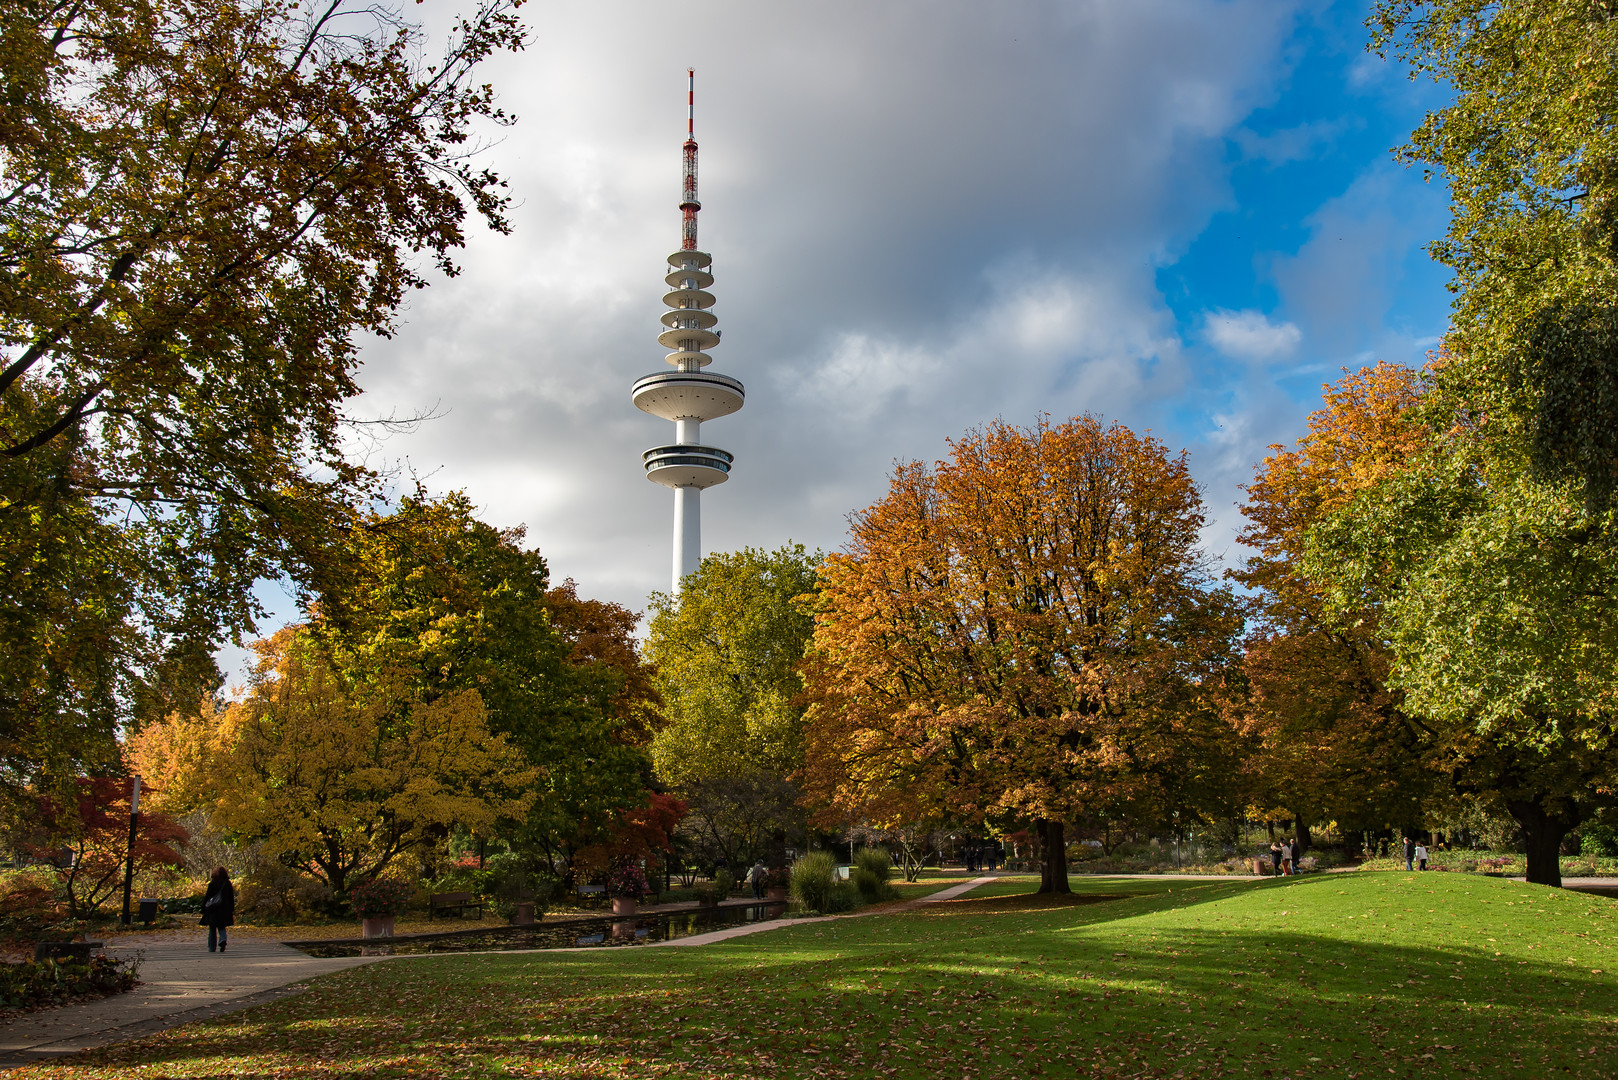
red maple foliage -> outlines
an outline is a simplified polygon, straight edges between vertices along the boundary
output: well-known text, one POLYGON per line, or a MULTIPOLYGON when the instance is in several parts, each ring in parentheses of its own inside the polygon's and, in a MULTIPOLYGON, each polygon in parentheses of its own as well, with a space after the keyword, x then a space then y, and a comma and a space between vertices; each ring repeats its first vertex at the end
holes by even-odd
POLYGON ((687 812, 689 804, 670 795, 649 793, 645 805, 620 811, 620 821, 604 839, 580 850, 573 861, 579 870, 596 871, 656 857, 670 849, 672 832, 687 812))
MULTIPOLYGON (((45 794, 36 798, 38 842, 26 845, 31 854, 50 861, 68 897, 71 917, 83 918, 94 913, 108 898, 121 890, 125 861, 130 852, 130 817, 131 779, 97 777, 76 779, 76 796, 70 804, 45 794)), ((184 861, 170 844, 189 840, 189 833, 172 818, 160 812, 142 811, 137 822, 133 847, 135 873, 158 866, 180 866, 184 861)))

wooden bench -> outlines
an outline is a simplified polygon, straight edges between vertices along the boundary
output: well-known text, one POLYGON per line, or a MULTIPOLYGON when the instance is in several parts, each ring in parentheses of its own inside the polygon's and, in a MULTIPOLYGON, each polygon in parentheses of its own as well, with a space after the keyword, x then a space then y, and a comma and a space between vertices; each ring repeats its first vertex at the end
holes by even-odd
POLYGON ((70 941, 44 941, 35 943, 34 958, 36 962, 47 959, 53 959, 81 963, 89 963, 92 952, 103 948, 103 942, 95 941, 76 942, 70 941))
POLYGON ((588 884, 577 886, 577 893, 582 897, 604 896, 605 892, 605 887, 601 885, 591 885, 588 884))
POLYGON ((429 917, 430 921, 440 913, 454 912, 463 917, 468 909, 474 909, 480 919, 483 913, 483 903, 470 892, 453 892, 442 894, 435 894, 430 897, 429 917))

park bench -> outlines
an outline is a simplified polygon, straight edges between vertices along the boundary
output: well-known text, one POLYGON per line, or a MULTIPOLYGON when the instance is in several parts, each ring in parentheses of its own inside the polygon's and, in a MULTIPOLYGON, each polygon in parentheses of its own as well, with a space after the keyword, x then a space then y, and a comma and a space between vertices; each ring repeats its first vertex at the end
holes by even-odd
POLYGON ((602 885, 593 885, 587 884, 577 886, 577 893, 582 897, 588 897, 604 896, 606 888, 602 885))
POLYGON ((65 960, 81 963, 88 963, 91 957, 91 951, 103 949, 103 942, 95 941, 74 942, 70 941, 42 941, 35 944, 34 961, 49 959, 65 960))
POLYGON ((483 917, 483 904, 471 892, 453 892, 442 894, 435 894, 430 897, 429 920, 440 914, 452 911, 463 917, 468 909, 475 909, 479 918, 483 917))

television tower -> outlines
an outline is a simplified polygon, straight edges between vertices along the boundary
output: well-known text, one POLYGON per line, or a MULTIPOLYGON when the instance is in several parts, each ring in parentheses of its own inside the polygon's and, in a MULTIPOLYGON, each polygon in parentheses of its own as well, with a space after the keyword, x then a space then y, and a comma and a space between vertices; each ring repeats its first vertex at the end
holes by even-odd
POLYGON ((701 370, 713 362, 707 351, 720 342, 716 316, 709 310, 715 302, 710 255, 698 249, 697 143, 694 138, 694 70, 688 70, 688 137, 684 144, 683 186, 680 207, 683 216, 682 247, 666 259, 671 270, 664 278, 671 290, 662 299, 670 309, 660 317, 665 330, 656 339, 670 351, 664 359, 676 370, 645 375, 634 383, 631 397, 636 408, 675 423, 674 442, 646 450, 642 456, 647 479, 674 490, 673 553, 671 595, 678 595, 683 579, 696 570, 701 558, 700 499, 702 490, 726 481, 734 458, 728 451, 701 444, 700 424, 741 410, 745 396, 743 384, 734 378, 701 370))

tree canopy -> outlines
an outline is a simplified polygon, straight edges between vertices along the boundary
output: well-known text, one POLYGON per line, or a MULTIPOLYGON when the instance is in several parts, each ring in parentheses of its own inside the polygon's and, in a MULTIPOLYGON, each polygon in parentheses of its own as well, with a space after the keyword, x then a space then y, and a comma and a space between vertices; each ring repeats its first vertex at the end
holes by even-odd
POLYGON ((1611 118, 1618 100, 1618 26, 1607 3, 1539 0, 1386 0, 1373 18, 1374 45, 1410 62, 1414 76, 1439 79, 1455 89, 1454 102, 1428 116, 1402 153, 1437 170, 1449 185, 1453 210, 1448 234, 1432 251, 1454 270, 1454 321, 1416 416, 1436 436, 1430 448, 1323 519, 1312 531, 1305 568, 1343 614, 1373 602, 1393 657, 1388 683, 1404 694, 1405 709, 1435 725, 1458 783, 1504 801, 1528 836, 1529 880, 1559 883, 1557 851, 1563 836, 1613 793, 1618 750, 1610 737, 1615 680, 1613 487, 1618 444, 1618 366, 1615 362, 1618 150, 1611 118))
POLYGON ((340 582, 326 539, 372 491, 372 477, 344 456, 360 333, 388 335, 404 295, 425 283, 423 259, 452 274, 469 209, 497 230, 506 229, 500 179, 470 162, 476 124, 506 121, 473 71, 494 53, 523 45, 514 0, 487 0, 456 24, 441 54, 427 53, 421 32, 389 9, 356 0, 223 0, 205 5, 183 0, 14 0, 0 13, 0 405, 0 604, 28 615, 9 622, 0 672, 0 744, 13 785, 113 762, 113 729, 137 712, 190 703, 217 679, 209 655, 222 636, 254 629, 253 581, 286 575, 316 596, 340 582))
POLYGON ((798 668, 814 624, 802 600, 817 589, 814 567, 821 555, 807 553, 802 545, 789 545, 771 553, 753 549, 707 555, 676 597, 654 596, 646 650, 669 721, 651 746, 658 777, 672 784, 762 770, 784 776, 802 765, 802 681, 798 668))
POLYGON ((1203 691, 1203 676, 1227 653, 1238 623, 1230 597, 1212 588, 1196 546, 1204 514, 1184 457, 1121 426, 1087 416, 1020 429, 998 422, 952 443, 951 459, 932 468, 912 462, 895 470, 887 498, 853 517, 850 546, 824 562, 810 659, 808 789, 824 804, 882 825, 920 820, 937 811, 965 820, 1020 819, 1038 822, 1046 854, 1043 890, 1067 891, 1064 822, 1145 807, 1167 816, 1179 809, 1187 792, 1219 774, 1225 729, 1203 691))

